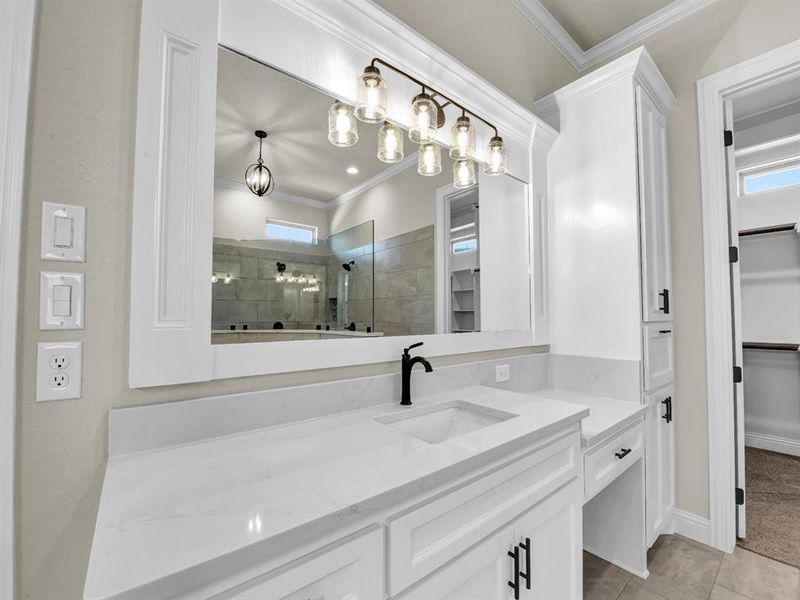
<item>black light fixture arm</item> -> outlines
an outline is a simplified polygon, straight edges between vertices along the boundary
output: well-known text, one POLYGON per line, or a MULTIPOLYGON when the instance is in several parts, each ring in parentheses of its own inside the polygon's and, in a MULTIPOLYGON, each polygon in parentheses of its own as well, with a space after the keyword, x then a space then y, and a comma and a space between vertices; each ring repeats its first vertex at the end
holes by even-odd
POLYGON ((397 67, 379 58, 375 57, 371 61, 370 66, 375 67, 376 63, 384 66, 410 80, 420 86, 424 93, 428 91, 447 100, 447 104, 442 105, 442 109, 450 103, 462 110, 462 113, 467 113, 483 123, 493 129, 495 137, 499 136, 498 130, 496 126, 446 95, 397 67))

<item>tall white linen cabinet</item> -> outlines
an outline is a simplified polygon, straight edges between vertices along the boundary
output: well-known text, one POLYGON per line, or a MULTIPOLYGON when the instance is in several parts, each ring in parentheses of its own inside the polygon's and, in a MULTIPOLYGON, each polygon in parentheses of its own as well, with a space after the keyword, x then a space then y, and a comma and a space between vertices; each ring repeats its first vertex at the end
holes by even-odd
POLYGON ((566 86, 535 104, 538 114, 560 131, 549 158, 550 293, 551 353, 639 362, 639 398, 626 398, 646 403, 646 500, 647 546, 651 546, 659 534, 673 530, 674 493, 674 418, 671 274, 666 116, 675 98, 644 46, 566 86))

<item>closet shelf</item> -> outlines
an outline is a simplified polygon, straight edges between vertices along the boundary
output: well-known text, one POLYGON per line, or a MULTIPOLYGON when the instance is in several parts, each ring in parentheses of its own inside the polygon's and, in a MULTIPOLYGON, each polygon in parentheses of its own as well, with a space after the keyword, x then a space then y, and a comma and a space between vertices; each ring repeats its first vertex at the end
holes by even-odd
POLYGON ((800 344, 778 343, 771 343, 743 342, 742 347, 746 349, 777 350, 782 351, 800 352, 800 344))
POLYGON ((786 231, 798 231, 798 223, 788 223, 784 224, 764 227, 750 229, 740 230, 738 234, 741 237, 781 232, 786 231))

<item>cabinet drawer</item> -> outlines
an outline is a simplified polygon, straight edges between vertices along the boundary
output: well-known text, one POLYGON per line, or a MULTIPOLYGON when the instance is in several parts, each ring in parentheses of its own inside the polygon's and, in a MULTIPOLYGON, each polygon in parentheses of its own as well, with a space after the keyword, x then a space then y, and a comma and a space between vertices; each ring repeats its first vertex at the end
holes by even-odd
POLYGON ((371 600, 383 597, 384 583, 384 555, 383 534, 381 529, 375 529, 370 532, 331 548, 327 548, 292 563, 286 567, 259 577, 215 598, 219 600, 332 600, 336 599, 371 600))
POLYGON ((624 472, 643 455, 643 424, 638 422, 595 449, 588 451, 584 458, 584 476, 585 496, 587 500, 591 498, 624 472))
POLYGON ((579 435, 576 431, 533 453, 520 458, 490 474, 444 493, 420 506, 414 507, 390 520, 388 524, 389 580, 390 595, 394 596, 413 583, 469 548, 478 540, 488 535, 578 475, 579 463, 579 435))
POLYGON ((645 390, 651 392, 673 381, 674 373, 672 323, 654 323, 643 326, 643 362, 645 390))

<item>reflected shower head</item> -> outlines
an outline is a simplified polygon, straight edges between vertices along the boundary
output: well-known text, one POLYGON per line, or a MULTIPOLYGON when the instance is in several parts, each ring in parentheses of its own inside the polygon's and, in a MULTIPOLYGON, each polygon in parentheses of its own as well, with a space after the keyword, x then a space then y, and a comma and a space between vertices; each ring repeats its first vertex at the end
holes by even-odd
POLYGON ((351 271, 352 265, 356 264, 355 263, 355 261, 353 260, 348 263, 343 263, 342 265, 343 269, 349 272, 351 271))

